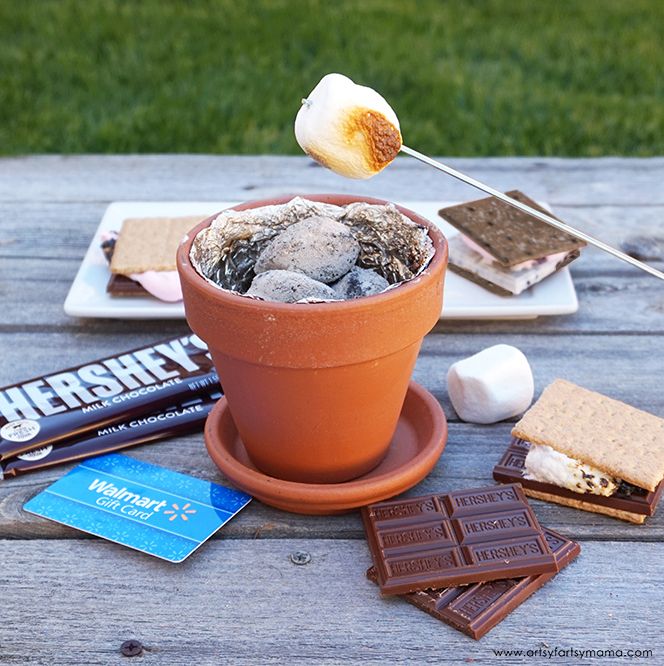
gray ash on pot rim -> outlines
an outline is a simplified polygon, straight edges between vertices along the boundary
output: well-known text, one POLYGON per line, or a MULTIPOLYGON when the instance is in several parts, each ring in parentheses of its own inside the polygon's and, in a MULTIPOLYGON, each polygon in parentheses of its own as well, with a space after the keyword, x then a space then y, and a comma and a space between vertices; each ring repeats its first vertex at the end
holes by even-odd
POLYGON ((426 228, 415 223, 404 215, 392 204, 380 205, 359 202, 338 206, 296 197, 284 204, 270 205, 242 211, 228 210, 221 212, 209 226, 199 232, 192 243, 190 259, 197 272, 215 286, 244 296, 255 276, 254 265, 268 242, 292 224, 316 216, 330 218, 347 225, 362 250, 355 266, 373 270, 386 279, 392 288, 419 275, 428 265, 435 252, 426 228))

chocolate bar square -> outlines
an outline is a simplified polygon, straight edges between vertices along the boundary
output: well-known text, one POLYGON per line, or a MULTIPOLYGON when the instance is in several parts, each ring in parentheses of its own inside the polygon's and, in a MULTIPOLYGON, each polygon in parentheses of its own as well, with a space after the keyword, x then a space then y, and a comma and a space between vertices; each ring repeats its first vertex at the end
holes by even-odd
POLYGON ((556 572, 557 565, 535 516, 519 484, 510 484, 373 504, 361 510, 364 526, 377 574, 378 583, 383 594, 399 594, 434 588, 460 585, 512 577, 556 572))
MULTIPOLYGON (((556 574, 551 573, 517 578, 510 578, 465 586, 418 591, 403 595, 406 601, 441 621, 477 640, 497 625, 536 591, 553 578, 556 574)), ((544 535, 560 570, 577 557, 581 550, 579 544, 551 530, 544 528, 544 535)), ((369 567, 366 575, 372 582, 377 583, 376 567, 369 567)))

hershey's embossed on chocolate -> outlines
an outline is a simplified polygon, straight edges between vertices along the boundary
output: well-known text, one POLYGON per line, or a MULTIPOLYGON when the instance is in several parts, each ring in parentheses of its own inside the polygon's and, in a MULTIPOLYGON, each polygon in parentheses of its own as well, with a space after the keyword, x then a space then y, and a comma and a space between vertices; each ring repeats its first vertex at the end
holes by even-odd
MULTIPOLYGON (((550 573, 517 578, 509 578, 464 586, 418 591, 402 595, 405 600, 443 622, 477 640, 493 628, 537 590, 557 574, 550 573)), ((544 536, 552 551, 559 569, 563 568, 577 557, 581 550, 579 544, 551 530, 543 528, 544 536)), ((367 576, 372 582, 377 583, 376 567, 371 566, 367 572, 367 576)))
POLYGON ((555 572, 557 568, 554 557, 535 516, 518 483, 373 504, 361 511, 381 593, 398 594, 445 586, 460 585, 512 577, 555 572))

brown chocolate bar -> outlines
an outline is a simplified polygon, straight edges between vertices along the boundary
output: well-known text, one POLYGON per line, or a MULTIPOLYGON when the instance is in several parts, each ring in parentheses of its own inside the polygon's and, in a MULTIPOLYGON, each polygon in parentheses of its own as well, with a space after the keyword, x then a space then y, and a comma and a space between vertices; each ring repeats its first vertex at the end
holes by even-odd
POLYGON ((377 503, 364 508, 362 514, 366 534, 376 570, 378 583, 383 594, 400 594, 434 588, 447 587, 506 578, 556 572, 558 567, 537 520, 519 484, 511 484, 377 503))
POLYGON ((184 434, 202 428, 208 415, 222 393, 216 392, 176 406, 134 417, 129 420, 115 423, 86 432, 82 437, 48 445, 7 460, 0 461, 0 479, 11 477, 90 457, 165 438, 184 434))
MULTIPOLYGON (((419 591, 403 595, 405 600, 439 620, 477 640, 486 634, 536 591, 557 574, 550 573, 524 577, 498 580, 466 586, 419 591)), ((559 569, 563 568, 577 557, 581 550, 580 545, 551 530, 544 528, 543 533, 554 555, 559 569)), ((372 582, 377 583, 376 567, 369 567, 366 575, 372 582)))
POLYGON ((194 335, 190 334, 172 340, 168 340, 38 377, 10 386, 0 388, 0 461, 47 445, 79 437, 96 428, 175 405, 219 388, 219 380, 204 342, 194 335))
POLYGON ((147 292, 141 284, 124 275, 118 274, 111 274, 106 287, 106 292, 113 296, 150 296, 149 292, 147 292))
POLYGON ((629 484, 622 484, 615 494, 607 497, 590 493, 577 493, 562 487, 524 478, 523 473, 526 457, 530 447, 530 443, 521 439, 513 438, 499 463, 494 467, 493 474, 494 479, 502 483, 520 483, 526 493, 533 492, 540 494, 551 495, 576 502, 581 501, 591 506, 606 507, 617 511, 646 516, 650 516, 654 514, 656 506, 664 489, 664 481, 660 482, 655 491, 648 491, 629 484))

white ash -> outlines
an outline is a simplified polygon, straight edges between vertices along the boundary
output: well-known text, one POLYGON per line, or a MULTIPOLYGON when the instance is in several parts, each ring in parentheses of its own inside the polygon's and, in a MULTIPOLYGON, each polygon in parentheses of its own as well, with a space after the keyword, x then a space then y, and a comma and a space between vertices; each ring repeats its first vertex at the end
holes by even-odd
POLYGON ((404 215, 392 204, 373 204, 357 202, 344 206, 309 201, 298 196, 286 203, 238 211, 228 210, 221 212, 208 227, 197 234, 192 245, 190 256, 193 267, 206 280, 215 287, 240 295, 245 294, 254 278, 254 267, 261 252, 272 239, 291 225, 315 216, 329 218, 347 226, 360 246, 360 254, 355 265, 374 270, 385 278, 392 288, 419 275, 428 265, 434 254, 434 247, 425 227, 420 226, 404 215))
POLYGON ((373 270, 361 268, 356 266, 337 282, 331 285, 337 297, 342 300, 348 300, 377 294, 385 290, 390 286, 387 280, 373 270))
POLYGON ((331 287, 319 281, 313 279, 302 273, 285 270, 269 270, 255 276, 246 295, 260 298, 264 300, 286 303, 293 303, 305 301, 335 300, 337 297, 331 287))
POLYGON ((347 274, 358 259, 360 252, 360 246, 347 226, 330 218, 315 216, 291 225, 268 242, 257 259, 254 269, 256 274, 272 270, 298 271, 317 281, 328 284, 347 274))
POLYGON ((612 496, 620 486, 621 480, 611 476, 592 466, 581 462, 555 450, 547 445, 531 444, 525 463, 524 478, 551 484, 582 494, 591 494, 605 496, 612 496))

